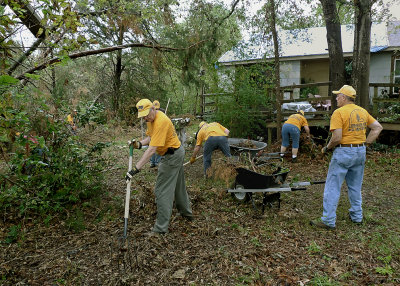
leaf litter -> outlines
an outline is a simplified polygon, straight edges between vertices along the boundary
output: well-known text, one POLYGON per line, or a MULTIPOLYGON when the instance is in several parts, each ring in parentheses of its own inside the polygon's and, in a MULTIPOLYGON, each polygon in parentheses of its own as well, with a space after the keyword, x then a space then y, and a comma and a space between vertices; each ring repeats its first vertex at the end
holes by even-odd
MULTIPOLYGON (((308 225, 309 220, 320 216, 322 211, 323 185, 310 186, 306 191, 283 194, 281 208, 267 208, 263 216, 254 217, 251 203, 241 204, 233 201, 226 191, 226 187, 234 181, 236 167, 254 168, 246 159, 232 162, 220 154, 213 155, 213 177, 205 180, 201 160, 185 167, 186 184, 192 203, 195 220, 190 222, 182 218, 174 210, 171 219, 169 233, 160 237, 148 237, 144 235, 150 230, 155 220, 156 210, 153 194, 156 170, 145 168, 132 185, 132 196, 128 229, 129 248, 126 254, 119 253, 113 245, 122 234, 124 198, 126 185, 123 178, 126 171, 128 149, 116 143, 108 148, 110 171, 104 173, 107 184, 107 190, 98 204, 82 209, 85 215, 84 229, 80 231, 71 230, 58 216, 52 219, 49 226, 38 224, 29 218, 9 218, 5 213, 0 225, 2 242, 10 226, 18 220, 21 224, 22 235, 16 243, 8 244, 3 243, 0 258, 1 285, 248 285, 318 285, 322 282, 341 285, 396 285, 399 281, 399 249, 394 234, 399 232, 399 215, 392 207, 400 202, 399 173, 400 155, 374 152, 368 155, 363 186, 365 224, 360 226, 353 225, 348 219, 347 211, 349 206, 344 186, 338 208, 337 229, 332 232, 314 229, 308 225), (376 272, 375 268, 384 266, 378 256, 391 255, 390 267, 394 270, 392 275, 384 275, 376 272), (385 158, 391 162, 390 170, 380 163, 385 158), (310 248, 317 246, 319 251, 309 252, 310 248)), ((290 169, 287 181, 325 179, 329 163, 329 156, 322 156, 317 148, 311 145, 309 150, 300 149, 298 163, 293 164, 285 157, 280 166, 290 169)), ((95 137, 110 138, 115 142, 126 142, 127 137, 121 138, 124 134, 140 134, 138 130, 125 130, 116 134, 106 130, 97 130, 88 140, 97 141, 95 137)), ((279 143, 266 147, 265 153, 279 151, 279 143)), ((140 156, 140 151, 134 154, 134 163, 140 156)), ((191 154, 192 149, 187 149, 187 157, 191 154)), ((273 169, 262 171, 268 173, 273 169)))

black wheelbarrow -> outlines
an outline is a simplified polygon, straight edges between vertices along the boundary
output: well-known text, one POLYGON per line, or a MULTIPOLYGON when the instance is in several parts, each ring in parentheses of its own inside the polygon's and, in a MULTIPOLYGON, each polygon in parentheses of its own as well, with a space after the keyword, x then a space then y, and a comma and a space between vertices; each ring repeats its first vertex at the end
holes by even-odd
POLYGON ((243 168, 236 168, 237 174, 232 188, 228 189, 234 199, 241 202, 251 201, 254 209, 257 210, 253 198, 254 193, 263 193, 262 210, 263 214, 266 205, 272 206, 273 201, 278 201, 278 207, 279 209, 281 200, 280 198, 281 192, 290 192, 302 190, 306 190, 306 187, 315 184, 324 184, 325 181, 296 182, 292 183, 285 183, 286 178, 290 170, 286 168, 279 167, 271 174, 262 174, 243 168))

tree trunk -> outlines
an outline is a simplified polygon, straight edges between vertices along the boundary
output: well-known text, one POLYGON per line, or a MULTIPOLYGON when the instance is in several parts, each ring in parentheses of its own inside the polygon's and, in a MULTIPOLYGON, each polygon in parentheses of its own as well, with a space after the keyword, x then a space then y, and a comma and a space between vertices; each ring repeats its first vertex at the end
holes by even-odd
POLYGON ((370 62, 370 50, 371 28, 371 8, 373 1, 369 0, 354 0, 355 16, 354 41, 353 60, 352 85, 357 93, 357 103, 364 108, 369 109, 369 84, 370 62))
MULTIPOLYGON (((118 50, 116 53, 116 62, 114 68, 114 74, 113 87, 114 91, 113 94, 112 103, 113 111, 118 115, 121 90, 121 78, 123 69, 122 60, 122 50, 118 50)), ((118 45, 122 45, 123 41, 124 33, 124 26, 121 24, 119 31, 118 38, 118 45)))
POLYGON ((336 0, 320 0, 323 8, 323 12, 326 25, 327 35, 327 39, 329 55, 329 80, 331 83, 328 89, 328 95, 331 95, 332 99, 332 109, 337 109, 336 95, 332 94, 332 90, 337 90, 341 87, 346 83, 345 74, 345 69, 342 45, 341 36, 341 27, 340 22, 337 11, 336 4, 336 0))
POLYGON ((269 5, 265 8, 267 9, 266 14, 269 19, 267 19, 269 26, 270 31, 272 35, 274 46, 274 69, 275 91, 275 96, 277 108, 277 139, 279 140, 281 137, 282 114, 281 110, 282 102, 282 94, 280 88, 280 67, 279 42, 276 27, 275 0, 269 0, 269 5))

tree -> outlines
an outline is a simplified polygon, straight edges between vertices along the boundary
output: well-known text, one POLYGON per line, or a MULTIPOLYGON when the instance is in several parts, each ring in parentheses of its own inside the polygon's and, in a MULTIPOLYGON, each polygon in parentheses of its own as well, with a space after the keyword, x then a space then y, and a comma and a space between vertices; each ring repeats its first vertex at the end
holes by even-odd
POLYGON ((364 108, 369 108, 369 85, 370 63, 371 22, 371 12, 372 6, 377 0, 355 0, 354 3, 355 12, 354 39, 353 62, 352 84, 357 92, 359 103, 364 108))
MULTIPOLYGON (((346 83, 345 74, 345 70, 343 53, 341 37, 341 26, 338 13, 336 6, 336 0, 320 0, 323 8, 323 12, 326 25, 327 34, 327 38, 329 57, 329 80, 332 83, 328 89, 328 93, 331 94, 332 90, 337 90, 346 83)), ((333 109, 337 108, 336 107, 336 97, 332 94, 332 99, 333 109)))
MULTIPOLYGON (((279 41, 276 26, 276 15, 275 13, 276 9, 274 0, 269 0, 266 6, 266 20, 268 24, 269 28, 269 32, 272 34, 272 38, 274 46, 274 72, 275 88, 275 92, 276 104, 280 107, 282 103, 282 94, 280 88, 280 52, 279 41)), ((281 138, 281 124, 282 120, 281 113, 279 108, 277 115, 277 138, 281 138)))

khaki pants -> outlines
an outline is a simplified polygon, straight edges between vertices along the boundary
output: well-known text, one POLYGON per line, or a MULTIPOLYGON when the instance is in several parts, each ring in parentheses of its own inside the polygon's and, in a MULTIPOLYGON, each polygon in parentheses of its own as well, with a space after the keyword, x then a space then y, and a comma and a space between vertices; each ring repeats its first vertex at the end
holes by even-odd
POLYGON ((189 197, 186 190, 183 165, 185 152, 182 144, 181 147, 172 154, 164 155, 159 166, 155 189, 156 202, 157 206, 157 216, 155 224, 152 231, 155 232, 164 233, 168 232, 168 228, 172 212, 173 204, 175 199, 176 206, 179 213, 183 216, 192 217, 192 212, 189 197))

